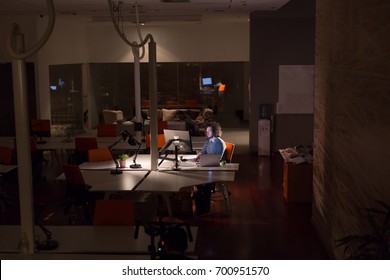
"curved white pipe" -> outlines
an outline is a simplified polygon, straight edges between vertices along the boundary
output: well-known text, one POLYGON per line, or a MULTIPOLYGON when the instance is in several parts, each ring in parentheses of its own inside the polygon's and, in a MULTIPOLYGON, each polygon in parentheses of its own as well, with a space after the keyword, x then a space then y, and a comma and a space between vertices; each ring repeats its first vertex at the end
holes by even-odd
MULTIPOLYGON (((109 9, 112 21, 117 32, 124 42, 133 48, 140 48, 144 46, 148 40, 150 40, 149 45, 149 89, 150 109, 149 107, 150 115, 150 123, 151 145, 151 169, 156 171, 157 167, 158 156, 157 129, 157 85, 156 50, 156 45, 153 38, 152 34, 147 34, 143 41, 141 35, 140 30, 138 30, 138 34, 142 43, 138 44, 135 42, 130 42, 121 31, 118 24, 115 20, 115 16, 112 7, 112 0, 108 0, 109 9)), ((137 16, 137 28, 139 29, 138 18, 138 13, 137 16)), ((137 105, 140 109, 140 100, 138 100, 139 104, 137 105)))
POLYGON ((14 23, 12 27, 9 35, 7 38, 7 43, 6 41, 8 52, 10 53, 11 57, 18 59, 25 59, 29 57, 35 53, 46 43, 50 36, 54 28, 55 22, 55 12, 53 0, 47 0, 48 13, 49 21, 46 29, 45 32, 41 38, 37 43, 35 46, 34 46, 29 50, 19 54, 12 44, 12 34, 20 34, 20 32, 18 24, 14 23))
MULTIPOLYGON (((147 34, 145 38, 142 40, 140 44, 137 44, 135 41, 134 43, 129 41, 121 31, 119 27, 117 22, 115 20, 115 16, 113 12, 112 5, 112 0, 108 0, 109 8, 110 13, 112 21, 117 32, 122 39, 122 40, 126 42, 129 46, 134 47, 140 48, 144 46, 147 42, 149 40, 152 42, 154 42, 153 36, 151 34, 147 34)), ((141 37, 140 39, 142 39, 141 37)))

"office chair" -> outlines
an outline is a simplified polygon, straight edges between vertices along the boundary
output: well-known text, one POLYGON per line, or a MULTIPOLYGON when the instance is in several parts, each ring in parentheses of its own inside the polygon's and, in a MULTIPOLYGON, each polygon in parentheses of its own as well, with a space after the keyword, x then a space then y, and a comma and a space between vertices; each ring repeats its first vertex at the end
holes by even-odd
POLYGON ((135 209, 134 204, 131 200, 117 199, 110 199, 106 200, 96 200, 93 218, 93 226, 135 226, 135 209))
POLYGON ((84 162, 88 161, 88 150, 91 149, 97 149, 98 147, 97 138, 95 137, 76 137, 75 140, 75 150, 73 155, 73 159, 71 162, 78 165, 84 162))
POLYGON ((224 157, 227 163, 231 163, 232 161, 233 156, 235 148, 235 144, 229 142, 225 142, 226 146, 225 152, 224 153, 224 157))
POLYGON ((178 101, 168 101, 170 100, 166 101, 166 106, 169 107, 174 107, 178 106, 178 101))
POLYGON ((64 210, 63 210, 66 215, 70 214, 68 218, 70 224, 75 224, 79 217, 74 208, 82 208, 84 217, 86 220, 90 219, 90 208, 93 207, 93 203, 95 199, 95 194, 87 191, 91 188, 85 184, 84 179, 79 166, 65 163, 63 163, 62 166, 63 170, 66 180, 66 197, 67 201, 65 203, 64 210))
POLYGON ((43 144, 47 142, 45 141, 44 141, 42 137, 51 137, 51 123, 49 119, 32 119, 31 122, 31 132, 32 136, 37 137, 39 137, 39 141, 38 142, 39 144, 43 144))
POLYGON ((12 163, 13 156, 13 152, 14 150, 12 148, 0 146, 0 164, 9 165, 13 164, 12 163))
POLYGON ((97 137, 116 137, 117 135, 117 125, 115 124, 102 124, 102 123, 98 125, 97 130, 97 137))
MULTIPOLYGON (((10 165, 12 164, 13 154, 13 150, 12 148, 0 146, 0 164, 6 165, 10 165)), ((0 176, 0 195, 2 198, 0 201, 0 210, 4 210, 5 207, 10 205, 12 199, 13 198, 9 196, 4 192, 3 191, 2 185, 3 183, 3 178, 1 173, 0 176)))
POLYGON ((198 100, 194 99, 186 99, 185 102, 185 107, 190 108, 194 108, 198 107, 198 100))
POLYGON ((142 108, 146 108, 145 109, 150 107, 150 100, 142 100, 142 108))
MULTIPOLYGON (((229 211, 231 210, 230 205, 230 197, 232 193, 230 192, 226 183, 222 183, 221 185, 222 187, 221 188, 216 186, 214 192, 221 192, 224 199, 225 200, 226 210, 229 211)), ((226 146, 226 148, 224 152, 223 159, 226 160, 227 163, 232 163, 232 160, 235 148, 235 144, 229 142, 225 142, 226 146)))
POLYGON ((89 149, 88 152, 88 161, 91 162, 110 161, 114 160, 113 159, 112 155, 109 149, 107 148, 98 148, 96 149, 89 149))

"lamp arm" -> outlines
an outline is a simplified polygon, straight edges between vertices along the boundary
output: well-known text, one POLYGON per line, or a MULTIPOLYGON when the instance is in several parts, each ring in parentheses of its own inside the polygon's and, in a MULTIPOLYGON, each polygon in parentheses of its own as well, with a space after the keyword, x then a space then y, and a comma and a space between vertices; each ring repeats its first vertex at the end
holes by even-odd
POLYGON ((133 162, 135 164, 136 164, 136 160, 139 153, 141 147, 141 143, 136 140, 135 140, 137 144, 138 142, 138 148, 134 157, 133 162))
POLYGON ((43 225, 40 224, 38 225, 42 231, 45 235, 48 241, 50 238, 51 240, 52 234, 48 229, 43 226, 43 225))
POLYGON ((115 157, 113 152, 112 149, 113 147, 119 143, 122 139, 123 138, 120 138, 112 144, 108 146, 108 148, 110 152, 114 162, 116 166, 116 168, 119 168, 120 164, 119 166, 119 163, 115 157))

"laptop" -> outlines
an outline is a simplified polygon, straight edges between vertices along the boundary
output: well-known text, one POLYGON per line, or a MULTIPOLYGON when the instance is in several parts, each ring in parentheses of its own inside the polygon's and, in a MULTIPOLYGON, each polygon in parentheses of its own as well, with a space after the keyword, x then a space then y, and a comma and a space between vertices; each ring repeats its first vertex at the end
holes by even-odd
POLYGON ((220 166, 220 161, 221 155, 217 154, 201 154, 199 158, 199 166, 202 167, 216 167, 220 166))

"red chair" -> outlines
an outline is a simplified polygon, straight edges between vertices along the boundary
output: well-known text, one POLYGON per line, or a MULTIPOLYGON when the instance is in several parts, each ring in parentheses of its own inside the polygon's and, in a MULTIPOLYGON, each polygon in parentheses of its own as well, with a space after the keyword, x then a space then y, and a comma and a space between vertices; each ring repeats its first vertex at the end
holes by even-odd
POLYGON ((88 150, 93 149, 97 149, 98 147, 97 138, 95 137, 76 137, 75 140, 75 145, 74 158, 72 162, 77 165, 88 161, 88 150))
POLYGON ((90 187, 85 184, 84 179, 79 166, 65 163, 64 162, 62 166, 65 177, 67 185, 66 186, 66 196, 67 200, 64 209, 64 213, 69 215, 69 224, 75 224, 79 216, 76 212, 76 208, 82 208, 84 213, 83 214, 85 219, 90 219, 91 215, 90 216, 91 209, 89 208, 93 207, 95 198, 95 194, 88 191, 90 187))
POLYGON ((31 122, 31 134, 35 137, 39 137, 39 139, 38 143, 41 144, 45 143, 45 141, 41 138, 44 137, 51 137, 51 123, 49 119, 32 119, 31 122))
POLYGON ((13 164, 12 163, 13 155, 13 149, 8 147, 4 147, 0 146, 0 164, 9 165, 13 164))
POLYGON ((97 128, 97 137, 113 137, 117 136, 117 125, 115 124, 99 124, 97 128))
POLYGON ((108 200, 97 200, 95 206, 93 221, 93 225, 98 226, 131 226, 135 225, 135 210, 134 203, 129 200, 110 199, 108 200))

